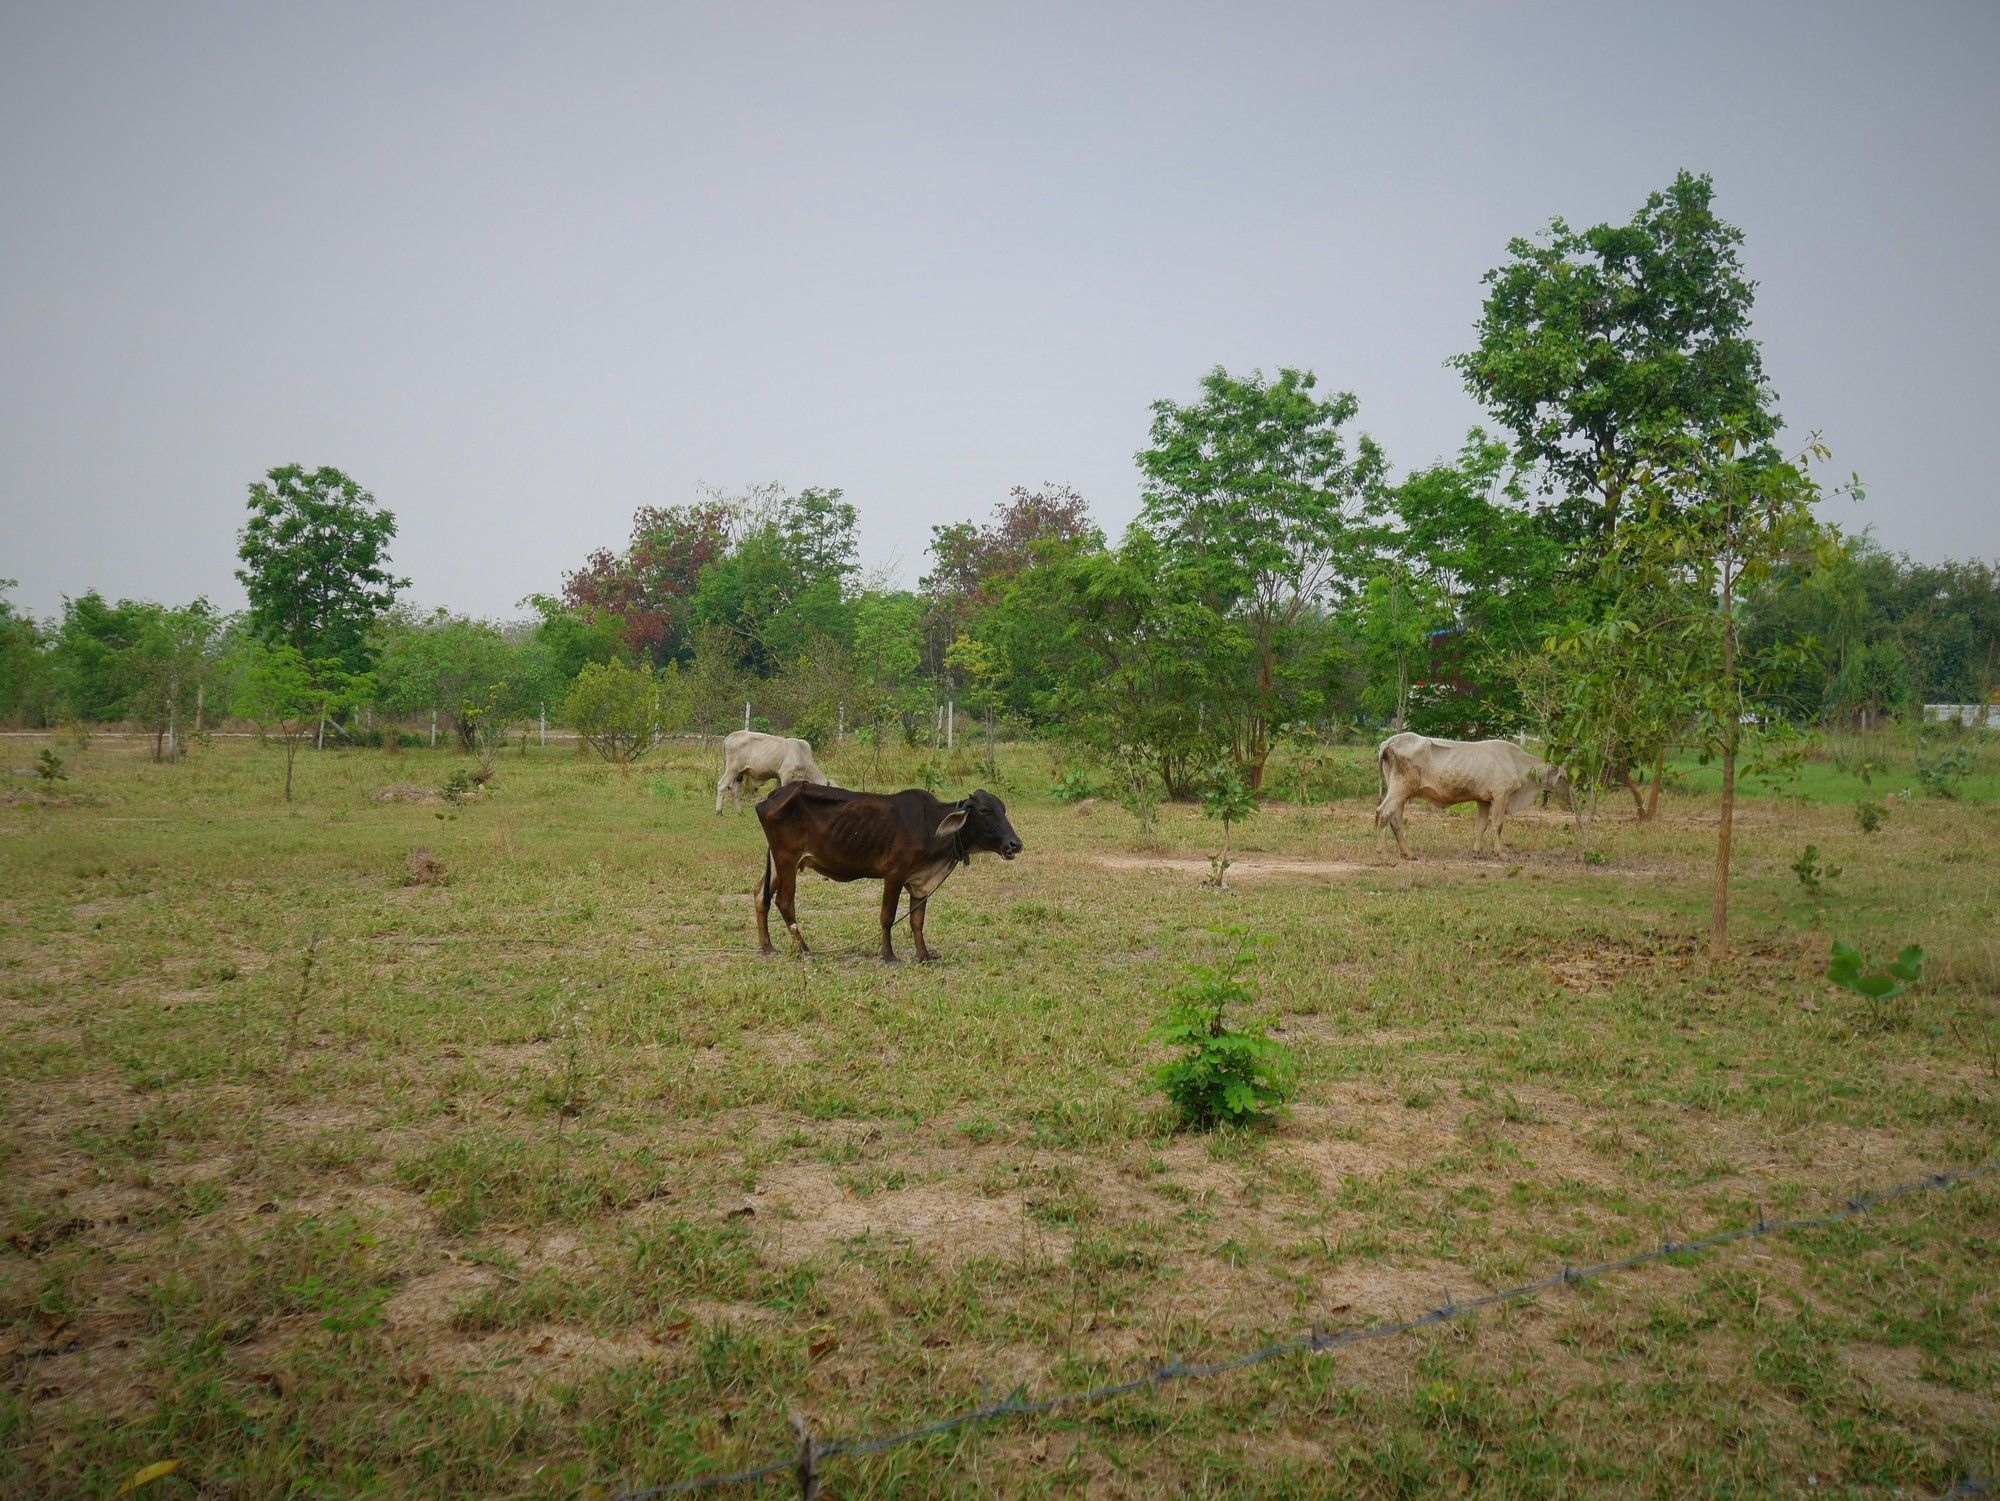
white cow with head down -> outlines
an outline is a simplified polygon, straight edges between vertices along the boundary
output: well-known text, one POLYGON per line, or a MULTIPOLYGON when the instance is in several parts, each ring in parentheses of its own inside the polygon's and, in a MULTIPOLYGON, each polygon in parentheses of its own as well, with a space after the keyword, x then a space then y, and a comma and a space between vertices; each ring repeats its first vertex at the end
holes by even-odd
POLYGON ((1384 828, 1392 830, 1402 857, 1412 858, 1404 836, 1404 808, 1416 796, 1445 807, 1469 801, 1479 805, 1474 854, 1480 853, 1490 823, 1495 854, 1500 853, 1502 828, 1507 815, 1524 810, 1543 792, 1561 793, 1580 820, 1575 794, 1565 773, 1508 740, 1454 741, 1401 732, 1383 741, 1377 750, 1383 794, 1375 816, 1379 850, 1384 828))
POLYGON ((715 811, 720 814, 725 793, 731 795, 739 812, 743 793, 753 793, 773 779, 784 786, 798 781, 835 786, 816 764, 812 747, 807 740, 739 729, 728 734, 724 740, 725 767, 717 784, 715 811))

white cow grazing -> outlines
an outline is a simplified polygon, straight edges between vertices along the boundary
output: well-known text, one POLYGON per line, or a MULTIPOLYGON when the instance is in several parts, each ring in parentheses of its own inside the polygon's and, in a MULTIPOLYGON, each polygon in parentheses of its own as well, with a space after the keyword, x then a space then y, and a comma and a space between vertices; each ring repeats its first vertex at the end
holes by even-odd
POLYGON ((1379 850, 1383 844, 1382 829, 1392 829, 1403 858, 1412 858, 1404 836, 1404 807, 1413 796, 1447 807, 1469 801, 1479 805, 1474 854, 1480 853, 1490 821, 1495 854, 1500 853, 1502 828, 1507 815, 1524 809, 1545 790, 1562 793, 1575 815, 1578 807, 1565 773, 1507 740, 1455 741, 1402 732, 1383 741, 1377 751, 1384 792, 1375 817, 1379 850))
POLYGON ((724 738, 725 767, 717 784, 715 811, 720 814, 725 791, 732 796, 736 810, 740 811, 742 794, 754 792, 773 779, 782 786, 797 782, 834 785, 815 763, 813 750, 808 740, 739 729, 724 738))

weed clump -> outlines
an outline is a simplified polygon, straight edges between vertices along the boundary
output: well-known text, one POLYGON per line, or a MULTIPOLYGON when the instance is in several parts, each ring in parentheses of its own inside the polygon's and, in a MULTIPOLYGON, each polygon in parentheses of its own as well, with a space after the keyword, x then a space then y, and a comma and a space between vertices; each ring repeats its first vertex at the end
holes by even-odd
POLYGON ((35 767, 37 777, 44 783, 52 783, 59 780, 68 780, 68 773, 63 770, 63 759, 50 747, 43 747, 38 754, 35 767))
POLYGON ((1972 770, 1971 750, 1963 743, 1940 745, 1927 735, 1919 738, 1915 756, 1917 779, 1927 795, 1946 800, 1956 799, 1960 786, 1972 770))
POLYGON ((408 876, 405 884, 416 886, 443 886, 447 878, 443 862, 428 848, 417 848, 411 852, 408 858, 408 876))
POLYGON ((1155 1038, 1177 1049, 1177 1056, 1155 1069, 1155 1078, 1185 1128, 1208 1129, 1220 1124, 1243 1125, 1267 1122, 1291 1097, 1295 1063, 1289 1048, 1269 1035, 1270 1023, 1262 1019, 1232 1027, 1229 1008, 1253 1004, 1256 993, 1244 974, 1252 960, 1254 939, 1241 929, 1223 930, 1235 943, 1226 961, 1216 966, 1197 966, 1191 978, 1176 988, 1165 1020, 1154 1030, 1155 1038))
POLYGON ((1863 833, 1872 834, 1878 831, 1886 822, 1887 814, 1886 804, 1880 800, 1864 800, 1854 804, 1854 816, 1857 824, 1863 833))

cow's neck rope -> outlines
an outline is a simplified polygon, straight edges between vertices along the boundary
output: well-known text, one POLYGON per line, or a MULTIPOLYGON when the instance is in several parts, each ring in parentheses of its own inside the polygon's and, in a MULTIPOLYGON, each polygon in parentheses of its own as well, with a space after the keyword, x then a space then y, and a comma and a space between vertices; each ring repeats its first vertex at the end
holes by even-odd
MULTIPOLYGON (((955 829, 951 836, 952 848, 952 862, 944 876, 921 900, 928 901, 929 897, 936 894, 961 865, 969 865, 969 854, 964 850, 960 832, 955 829)), ((892 921, 891 928, 901 924, 909 917, 917 899, 912 895, 899 916, 892 921)), ((967 801, 963 800, 954 807, 963 812, 967 807, 967 801)))

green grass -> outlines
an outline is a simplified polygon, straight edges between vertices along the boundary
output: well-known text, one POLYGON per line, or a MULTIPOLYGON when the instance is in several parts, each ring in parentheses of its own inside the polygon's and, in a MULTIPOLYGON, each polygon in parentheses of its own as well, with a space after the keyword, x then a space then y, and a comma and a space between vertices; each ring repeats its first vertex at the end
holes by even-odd
MULTIPOLYGON (((886 1431, 1021 1386, 1034 1394, 1244 1350, 1310 1326, 1380 1323, 1548 1271, 1994 1156, 2000 1149, 2000 823, 1987 751, 1963 801, 1896 800, 1880 833, 1859 832, 1834 763, 1742 811, 1734 966, 1712 977, 1700 959, 1715 805, 1691 770, 1646 828, 1607 796, 1584 865, 1555 813, 1511 820, 1509 856, 1471 861, 1469 815, 1413 815, 1414 865, 1375 862, 1371 794, 1305 810, 1274 802, 1236 830, 1230 891, 1200 885, 1216 832, 1193 808, 1165 808, 1155 845, 1110 803, 1058 804, 1040 751, 1002 748, 1003 792, 1028 853, 974 862, 932 904, 937 966, 874 964, 876 888, 800 883, 810 961, 757 958, 749 893, 762 863, 755 819, 711 812, 713 773, 691 748, 618 772, 554 749, 500 759, 495 793, 460 806, 375 801, 384 785, 438 786, 461 761, 443 753, 301 755, 298 803, 283 805, 278 753, 225 742, 174 768, 100 737, 52 795, 19 777, 0 817, 0 1495, 106 1495, 150 1461, 181 1460, 149 1493, 566 1495, 760 1461, 789 1447, 788 1408, 835 1437, 886 1431), (1271 934, 1254 977, 1300 1067, 1295 1108, 1272 1132, 1177 1135, 1151 1083, 1153 1022, 1224 923, 1271 934), (1874 953, 1922 943, 1931 975, 1893 1009, 1873 1009, 1821 980, 1830 935, 1874 953), (1844 871, 1817 905, 1788 868, 1808 841, 1844 871)), ((1990 1184, 1909 1200, 1855 1224, 1687 1259, 1437 1331, 833 1464, 837 1495, 1929 1494, 2000 1467, 2000 1196, 1990 1184)), ((875 762, 854 748, 824 759, 841 781, 864 782, 875 762)))

